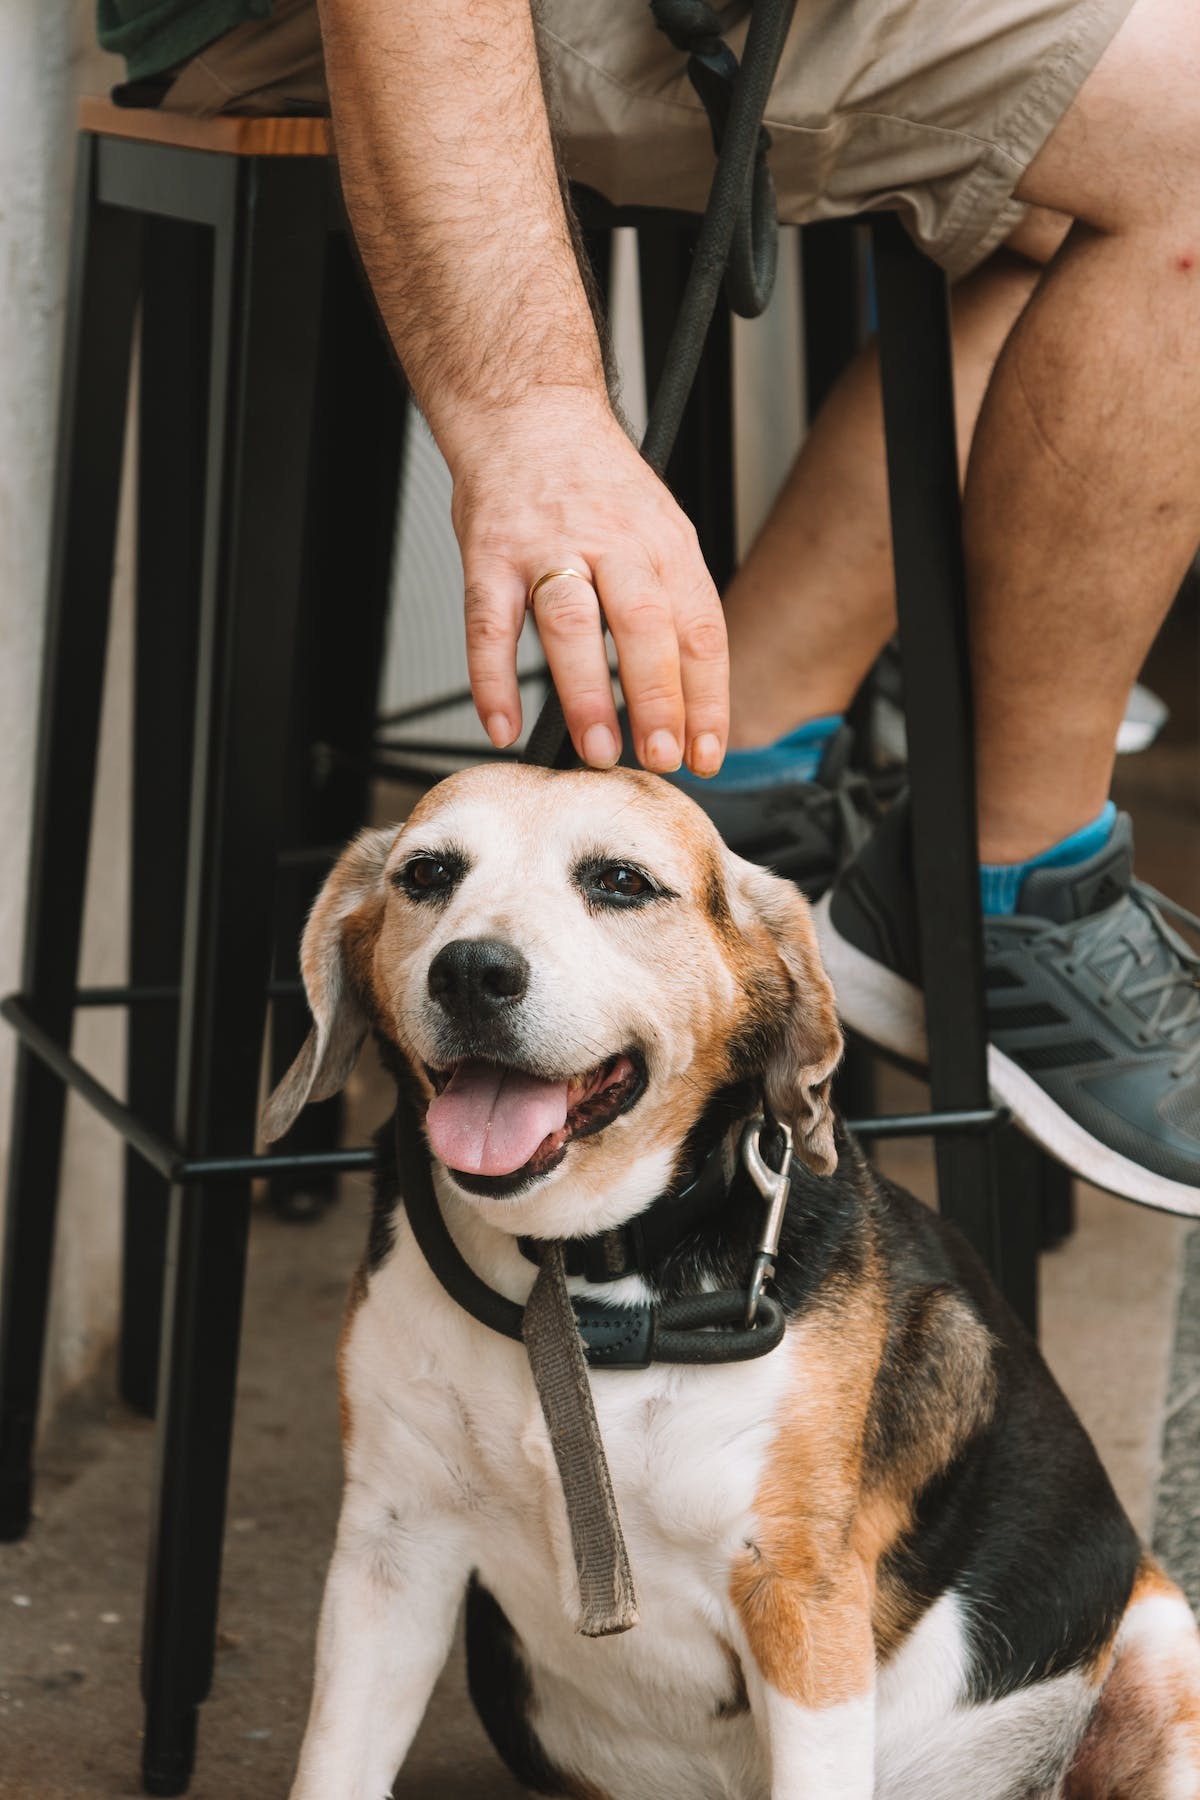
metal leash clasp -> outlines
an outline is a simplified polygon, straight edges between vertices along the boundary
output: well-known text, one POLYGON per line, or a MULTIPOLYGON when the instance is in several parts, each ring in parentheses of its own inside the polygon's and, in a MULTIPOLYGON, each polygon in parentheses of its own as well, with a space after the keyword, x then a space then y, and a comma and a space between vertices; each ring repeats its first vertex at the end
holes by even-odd
POLYGON ((766 1121, 761 1114, 746 1122, 741 1141, 741 1158, 766 1205, 765 1216, 748 1285, 745 1322, 748 1327, 754 1324, 764 1285, 776 1275, 776 1261, 783 1220, 791 1187, 792 1132, 784 1123, 776 1125, 784 1140, 782 1167, 778 1170, 772 1169, 762 1155, 761 1134, 766 1121))

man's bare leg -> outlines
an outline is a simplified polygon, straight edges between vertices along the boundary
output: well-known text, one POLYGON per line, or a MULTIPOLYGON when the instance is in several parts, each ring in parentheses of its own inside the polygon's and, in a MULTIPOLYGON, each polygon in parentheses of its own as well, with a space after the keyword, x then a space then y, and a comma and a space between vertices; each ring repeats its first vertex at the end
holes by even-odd
MULTIPOLYGON (((1132 834, 1107 803, 1117 729, 1131 683, 1200 538, 1200 121, 1193 102, 1200 73, 1200 22, 1192 0, 1136 0, 1128 19, 1025 178, 1020 197, 1079 219, 1019 318, 1000 355, 982 408, 968 469, 965 516, 977 727, 982 862, 985 919, 984 950, 989 976, 989 1082, 1023 1129, 1083 1178, 1135 1201, 1200 1217, 1200 1007, 1195 962, 1131 872, 1132 834)), ((854 878, 839 882, 817 911, 818 934, 845 1021, 868 1037, 914 1059, 925 1053, 920 971, 902 924, 910 890, 904 807, 889 812, 856 859, 854 878)))
MULTIPOLYGON (((878 653, 895 630, 895 604, 877 355, 872 345, 847 370, 822 408, 774 505, 724 598, 731 650, 731 748, 747 748, 771 742, 803 721, 844 711, 878 653), (787 608, 788 630, 779 629, 783 607, 787 608)), ((1002 345, 1033 290, 1041 267, 1062 241, 1067 221, 1033 214, 1010 249, 996 255, 956 289, 953 305, 956 397, 960 451, 964 467, 983 395, 1002 345)))
POLYGON ((1001 357, 980 418, 967 480, 966 513, 977 718, 981 856, 992 863, 1025 860, 1095 817, 1107 799, 1117 728, 1131 683, 1200 540, 1200 329, 1200 17, 1192 0, 1137 0, 1134 10, 1025 178, 1021 197, 1071 212, 1080 220, 1015 328, 1001 357))
MULTIPOLYGON (((978 748, 981 858, 988 862, 1024 861, 1096 817, 1107 798, 1118 728, 1131 685, 1200 539, 1200 440, 1193 415, 1200 388, 1200 118, 1193 102, 1200 70, 1200 22, 1189 0, 1140 0, 1024 180, 1019 197, 1080 220, 1040 282, 1018 265, 987 267, 960 291, 955 318, 961 440, 987 386, 967 476, 965 525, 970 582, 978 748)), ((893 625, 876 379, 864 358, 836 390, 728 601, 734 680, 733 745, 766 742, 803 718, 841 710, 893 625), (780 595, 790 593, 803 610, 803 627, 782 643, 777 624, 780 595)))

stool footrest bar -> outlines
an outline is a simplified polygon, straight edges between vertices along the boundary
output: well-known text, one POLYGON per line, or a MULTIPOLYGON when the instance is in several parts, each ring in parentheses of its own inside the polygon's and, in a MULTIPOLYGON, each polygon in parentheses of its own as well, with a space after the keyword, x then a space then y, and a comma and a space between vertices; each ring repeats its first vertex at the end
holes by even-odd
POLYGON ((180 1152, 170 1140, 149 1126, 100 1082, 48 1031, 33 1017, 23 996, 11 995, 0 1001, 0 1016, 14 1028, 24 1045, 61 1079, 69 1090, 76 1093, 120 1133, 133 1149, 172 1182, 181 1159, 180 1152))
MULTIPOLYGON (((72 1005, 77 1008, 92 1009, 118 1008, 145 1005, 177 1005, 180 995, 178 987, 166 985, 97 985, 77 989, 73 996, 72 1005)), ((298 977, 273 979, 267 986, 268 998, 274 998, 303 996, 305 991, 302 981, 298 977)))
MULTIPOLYGON (((29 1049, 100 1115, 147 1161, 173 1183, 312 1171, 333 1172, 371 1169, 375 1154, 368 1148, 289 1153, 283 1152, 237 1156, 188 1157, 168 1138, 151 1128, 88 1071, 60 1042, 33 1017, 24 996, 13 994, 0 1001, 0 1016, 12 1026, 29 1049)), ((1010 1122, 1007 1109, 994 1107, 910 1114, 897 1114, 847 1121, 848 1129, 863 1139, 901 1138, 988 1132, 1010 1122)), ((123 1004, 122 996, 138 996, 138 989, 90 990, 114 997, 91 1004, 123 1004)), ((160 990, 146 990, 141 998, 159 997, 160 990)))
POLYGON ((274 1152, 236 1157, 213 1156, 182 1160, 178 1168, 176 1179, 182 1182, 206 1181, 302 1172, 348 1172, 373 1169, 376 1161, 375 1151, 368 1147, 321 1151, 299 1152, 274 1152))
POLYGON ((433 737, 413 738, 380 738, 375 739, 375 763, 390 757, 421 757, 432 755, 461 758, 473 761, 519 760, 520 752, 516 749, 499 749, 489 743, 448 740, 433 737))
POLYGON ((162 985, 105 985, 78 988, 73 997, 73 1005, 78 1008, 104 1009, 140 1005, 168 1005, 178 1003, 179 993, 178 987, 162 985))
POLYGON ((371 1169, 376 1159, 373 1150, 366 1148, 237 1156, 187 1156, 173 1141, 151 1127, 89 1072, 66 1048, 31 1015, 23 996, 11 995, 0 1001, 0 1016, 12 1026, 26 1047, 116 1130, 130 1146, 172 1184, 263 1176, 307 1171, 333 1172, 371 1169))
POLYGON ((846 1121, 847 1127, 854 1135, 866 1139, 903 1138, 939 1135, 971 1134, 991 1131, 1010 1123, 1010 1113, 1003 1106, 976 1109, 962 1109, 911 1114, 882 1115, 877 1117, 846 1121))

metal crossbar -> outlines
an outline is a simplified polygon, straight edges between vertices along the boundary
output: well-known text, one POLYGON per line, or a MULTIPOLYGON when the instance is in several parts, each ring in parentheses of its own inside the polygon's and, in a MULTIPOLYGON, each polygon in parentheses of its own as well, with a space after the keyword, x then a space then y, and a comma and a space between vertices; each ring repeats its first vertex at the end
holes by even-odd
POLYGON ((368 1148, 298 1153, 277 1152, 258 1155, 191 1157, 170 1138, 146 1124, 142 1118, 108 1089, 32 1016, 22 995, 11 995, 0 1002, 0 1016, 11 1025, 32 1053, 115 1129, 132 1148, 172 1184, 262 1176, 279 1173, 317 1170, 337 1172, 371 1168, 375 1153, 368 1148))
MULTIPOLYGON (((277 1174, 318 1171, 332 1173, 368 1170, 374 1165, 375 1153, 368 1147, 291 1153, 277 1152, 239 1156, 191 1157, 174 1141, 148 1124, 99 1080, 35 1019, 24 996, 14 994, 0 1001, 0 1014, 35 1056, 114 1129, 143 1158, 172 1184, 252 1178, 277 1174)), ((973 1134, 992 1130, 1009 1121, 1005 1108, 886 1115, 847 1121, 848 1130, 865 1140, 906 1139, 946 1133, 973 1134)), ((91 991, 110 996, 98 1004, 118 1005, 138 996, 138 990, 105 989, 91 991)), ((171 990, 143 990, 157 997, 174 997, 171 990)))
MULTIPOLYGON (((76 1008, 101 1009, 148 1005, 169 1005, 179 1003, 180 989, 173 985, 130 984, 89 986, 76 990, 72 1000, 76 1008)), ((271 980, 267 986, 268 998, 290 998, 303 996, 305 990, 302 981, 298 978, 271 980)), ((20 996, 12 997, 21 1001, 20 996)))

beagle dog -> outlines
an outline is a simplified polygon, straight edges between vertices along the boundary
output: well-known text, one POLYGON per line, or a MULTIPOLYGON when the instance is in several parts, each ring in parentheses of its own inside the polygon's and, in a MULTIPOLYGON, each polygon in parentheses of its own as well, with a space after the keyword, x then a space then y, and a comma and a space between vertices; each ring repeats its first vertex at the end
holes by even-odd
POLYGON ((870 1168, 833 1114, 828 1094, 842 1039, 804 901, 790 884, 730 854, 698 808, 665 781, 640 773, 481 767, 442 781, 399 829, 367 831, 346 850, 314 905, 301 960, 315 1027, 263 1118, 273 1140, 306 1103, 342 1087, 369 1032, 422 1125, 437 1212, 460 1261, 504 1305, 526 1302, 537 1274, 529 1245, 565 1240, 576 1304, 650 1317, 673 1301, 744 1284, 762 1229, 762 1205, 738 1175, 745 1122, 760 1111, 792 1131, 791 1187, 768 1297, 785 1325, 770 1353, 726 1362, 655 1360, 595 1369, 589 1382, 640 1601, 638 1627, 619 1636, 581 1637, 566 1504, 525 1349, 459 1302, 418 1243, 385 1136, 368 1250, 351 1292, 339 1354, 346 1488, 317 1642, 315 1690, 292 1800, 383 1800, 405 1757, 467 1601, 471 1692, 498 1752, 532 1793, 583 1800, 1199 1800, 1200 1642, 1187 1604, 1138 1543, 1086 1435, 1038 1354, 956 1232, 870 1168), (631 1262, 603 1268, 587 1253, 654 1218, 631 1262))

